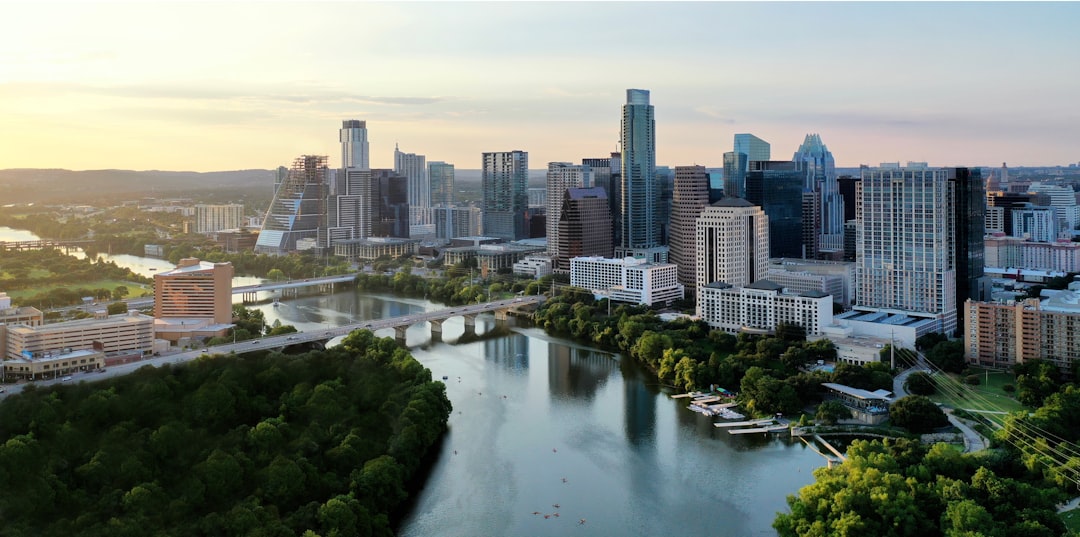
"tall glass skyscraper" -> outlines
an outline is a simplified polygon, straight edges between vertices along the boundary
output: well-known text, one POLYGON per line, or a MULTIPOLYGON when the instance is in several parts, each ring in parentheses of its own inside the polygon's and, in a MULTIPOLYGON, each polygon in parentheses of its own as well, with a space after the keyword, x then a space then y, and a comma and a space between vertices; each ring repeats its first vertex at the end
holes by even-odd
POLYGON ((453 203, 453 193, 455 181, 455 165, 439 161, 428 162, 428 174, 431 192, 431 206, 446 206, 453 203))
POLYGON ((587 188, 592 186, 591 173, 591 168, 585 165, 577 165, 566 162, 549 162, 547 174, 546 217, 546 230, 548 253, 555 254, 560 243, 559 238, 560 215, 563 207, 565 194, 568 189, 587 188))
POLYGON ((483 232, 485 236, 501 238, 510 241, 514 241, 528 238, 525 217, 528 201, 528 153, 520 150, 507 152, 486 152, 482 154, 482 192, 483 232))
POLYGON ((799 162, 785 161, 751 161, 745 180, 745 199, 755 205, 760 206, 769 218, 770 250, 770 257, 780 257, 803 258, 803 187, 805 175, 799 162))
POLYGON ((769 143, 751 134, 744 133, 734 135, 734 151, 723 154, 724 174, 724 194, 728 197, 741 197, 745 198, 746 194, 745 178, 751 161, 768 161, 771 157, 771 147, 769 143))
POLYGON ((411 223, 416 224, 422 223, 418 217, 420 208, 426 208, 431 206, 431 193, 425 156, 413 153, 407 153, 401 152, 395 143, 394 163, 394 172, 407 178, 408 192, 408 203, 412 212, 411 223))
POLYGON ((809 204, 815 214, 804 214, 804 234, 807 238, 806 243, 806 256, 813 259, 838 258, 842 255, 843 246, 844 202, 839 190, 833 155, 828 150, 818 134, 807 134, 803 143, 794 154, 793 161, 800 162, 805 173, 804 194, 812 196, 813 203, 809 204))
POLYGON ((342 159, 341 168, 354 168, 365 170, 370 170, 368 134, 366 127, 366 121, 356 120, 344 120, 343 125, 339 133, 339 138, 342 145, 342 159))
POLYGON ((615 253, 616 256, 628 256, 647 257, 654 261, 666 261, 666 253, 660 254, 662 249, 660 223, 657 217, 657 184, 655 176, 655 131, 654 108, 649 103, 649 90, 627 89, 627 102, 622 108, 621 139, 621 163, 622 181, 620 210, 621 222, 620 244, 615 253))

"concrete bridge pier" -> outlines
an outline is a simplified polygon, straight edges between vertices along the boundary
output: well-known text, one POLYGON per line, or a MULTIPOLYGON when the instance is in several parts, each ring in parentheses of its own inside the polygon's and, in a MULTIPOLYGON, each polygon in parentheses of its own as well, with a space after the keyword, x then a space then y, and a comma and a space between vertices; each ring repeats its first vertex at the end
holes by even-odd
POLYGON ((445 320, 430 320, 430 330, 432 334, 433 338, 437 334, 441 337, 442 331, 442 325, 445 320))
POLYGON ((398 326, 394 327, 395 333, 395 339, 398 344, 402 346, 406 346, 406 331, 408 328, 408 324, 403 326, 398 326))
POLYGON ((244 292, 242 295, 242 303, 253 303, 257 301, 257 292, 244 292))
POLYGON ((478 314, 463 314, 465 334, 475 334, 475 321, 478 314))
POLYGON ((498 309, 494 311, 494 314, 497 327, 504 327, 507 323, 509 319, 511 310, 507 308, 508 309, 498 309))

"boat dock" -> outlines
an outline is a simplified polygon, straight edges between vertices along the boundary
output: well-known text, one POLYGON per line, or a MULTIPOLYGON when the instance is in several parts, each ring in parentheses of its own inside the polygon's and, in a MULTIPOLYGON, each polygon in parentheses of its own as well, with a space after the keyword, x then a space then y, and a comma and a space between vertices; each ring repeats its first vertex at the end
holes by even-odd
POLYGON ((740 434, 763 433, 777 432, 790 429, 787 425, 781 424, 771 425, 759 428, 739 429, 729 429, 728 434, 740 434))
POLYGON ((752 426, 774 423, 776 419, 770 418, 761 419, 737 422, 726 422, 714 423, 714 427, 721 428, 752 426))

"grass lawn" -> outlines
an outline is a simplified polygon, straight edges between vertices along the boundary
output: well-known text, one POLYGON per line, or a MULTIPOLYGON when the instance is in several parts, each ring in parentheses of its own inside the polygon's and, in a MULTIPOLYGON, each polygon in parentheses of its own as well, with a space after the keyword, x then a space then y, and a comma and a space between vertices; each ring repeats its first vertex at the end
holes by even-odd
POLYGON ((106 279, 80 283, 75 285, 53 284, 27 289, 9 291, 8 295, 14 299, 26 298, 60 288, 74 288, 97 289, 102 288, 109 289, 110 292, 119 286, 126 286, 129 292, 128 297, 150 296, 152 293, 149 285, 134 282, 119 280, 108 280, 106 279))
POLYGON ((1060 516, 1071 533, 1072 532, 1080 532, 1080 508, 1060 513, 1060 516))
MULTIPOLYGON (((951 407, 972 410, 980 410, 994 412, 1012 412, 1026 409, 1008 392, 1004 391, 1002 387, 1007 384, 1015 384, 1015 377, 1011 372, 1007 372, 979 369, 973 369, 980 378, 980 384, 975 386, 965 384, 961 387, 956 385, 963 383, 963 378, 957 375, 950 375, 954 389, 946 391, 941 391, 930 397, 933 401, 942 403, 951 407), (962 389, 961 393, 970 394, 970 396, 959 398, 949 393, 958 389, 962 389)), ((1005 416, 1001 414, 984 413, 982 415, 1000 424, 1005 416)))

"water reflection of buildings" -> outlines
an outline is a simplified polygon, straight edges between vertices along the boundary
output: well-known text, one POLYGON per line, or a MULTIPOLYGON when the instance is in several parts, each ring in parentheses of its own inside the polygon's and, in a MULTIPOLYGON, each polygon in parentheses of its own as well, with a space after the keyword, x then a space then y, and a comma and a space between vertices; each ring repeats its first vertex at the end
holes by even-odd
POLYGON ((627 438, 633 445, 637 446, 654 443, 656 431, 656 402, 657 396, 655 390, 650 390, 643 382, 624 382, 624 409, 625 430, 627 438))
POLYGON ((500 364, 505 365, 512 369, 526 370, 529 366, 528 347, 529 338, 523 334, 511 333, 505 337, 484 341, 484 354, 486 358, 500 364))
POLYGON ((607 378, 617 371, 619 367, 618 362, 611 355, 554 343, 549 343, 548 347, 549 361, 548 376, 550 392, 553 396, 567 396, 592 400, 607 378))

